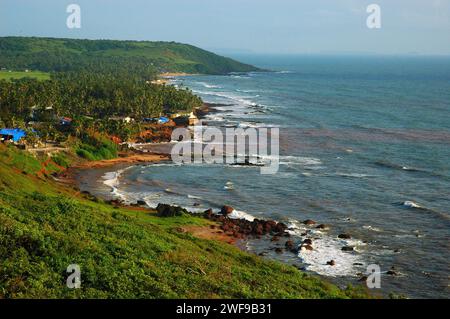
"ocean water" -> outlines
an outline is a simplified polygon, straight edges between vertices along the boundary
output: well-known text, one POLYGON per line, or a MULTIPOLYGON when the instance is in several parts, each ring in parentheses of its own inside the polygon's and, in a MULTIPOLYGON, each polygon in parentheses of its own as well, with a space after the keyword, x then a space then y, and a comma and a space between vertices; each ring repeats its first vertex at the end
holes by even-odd
POLYGON ((206 121, 209 125, 246 127, 280 127, 280 169, 276 175, 261 175, 259 167, 243 167, 220 165, 176 165, 172 163, 131 167, 117 173, 105 172, 103 178, 118 196, 131 200, 144 199, 151 207, 160 202, 180 205, 199 211, 228 204, 235 208, 234 216, 250 218, 271 218, 288 223, 295 238, 301 241, 304 231, 313 239, 314 251, 308 252, 276 254, 265 244, 254 241, 247 242, 248 249, 257 253, 266 251, 268 257, 299 265, 305 270, 322 275, 339 284, 357 282, 370 263, 381 266, 381 288, 373 292, 386 295, 392 292, 412 297, 449 297, 450 253, 450 58, 425 57, 240 56, 241 60, 275 71, 224 76, 191 76, 174 79, 174 85, 188 87, 208 102, 221 103, 220 112, 209 114, 206 121), (300 222, 307 219, 330 225, 330 230, 321 232, 300 222), (343 240, 336 237, 341 233, 350 233, 353 239, 343 240), (344 246, 356 247, 354 252, 341 251, 344 246), (332 259, 336 261, 335 267, 325 264, 332 259), (397 275, 387 274, 393 266, 397 275))

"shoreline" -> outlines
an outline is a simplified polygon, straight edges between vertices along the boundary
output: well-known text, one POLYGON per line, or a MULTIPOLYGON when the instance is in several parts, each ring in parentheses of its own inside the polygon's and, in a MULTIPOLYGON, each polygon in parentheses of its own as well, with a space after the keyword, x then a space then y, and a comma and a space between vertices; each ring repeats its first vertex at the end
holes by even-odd
MULTIPOLYGON (((205 207, 205 211, 197 212, 189 212, 190 215, 208 220, 209 224, 203 226, 181 227, 179 231, 189 233, 195 237, 204 239, 217 240, 235 246, 242 250, 259 256, 265 259, 276 260, 285 264, 291 264, 301 271, 306 271, 337 283, 351 282, 355 283, 364 279, 363 274, 337 276, 321 274, 317 271, 306 269, 308 262, 304 260, 305 256, 298 258, 299 254, 320 253, 324 241, 335 240, 339 250, 336 255, 323 261, 330 270, 342 265, 340 255, 346 251, 353 253, 353 242, 358 241, 346 233, 327 234, 331 226, 310 220, 299 221, 301 228, 268 218, 258 219, 260 218, 248 219, 242 216, 232 207, 223 204, 222 209, 213 209, 205 207), (246 244, 257 245, 257 247, 249 248, 246 244), (317 238, 319 233, 323 233, 323 238, 317 238)), ((99 198, 117 207, 153 213, 157 212, 157 207, 150 206, 142 198, 132 202, 127 202, 113 196, 114 187, 103 182, 101 176, 108 171, 102 169, 111 168, 115 171, 122 171, 137 163, 156 163, 169 158, 159 155, 149 156, 132 156, 115 160, 100 161, 74 167, 73 183, 82 193, 99 198), (79 178, 80 170, 83 174, 84 184, 92 187, 82 187, 83 181, 79 178)), ((169 206, 176 210, 185 208, 176 203, 170 203, 169 206)))
MULTIPOLYGON (((82 193, 90 196, 102 198, 117 207, 144 212, 148 212, 155 213, 155 208, 147 207, 137 204, 128 204, 116 199, 108 198, 99 194, 91 194, 91 192, 81 189, 82 186, 79 177, 81 172, 89 174, 89 171, 100 170, 106 168, 121 169, 132 166, 137 163, 144 164, 148 164, 157 163, 170 160, 170 155, 154 154, 136 154, 107 160, 89 161, 83 162, 70 167, 65 171, 58 175, 56 179, 60 183, 77 188, 82 193)), ((223 230, 223 226, 220 222, 205 218, 210 222, 208 225, 200 226, 186 226, 178 228, 179 232, 184 232, 189 233, 195 237, 202 239, 218 241, 229 244, 244 250, 243 246, 239 244, 239 238, 223 230)), ((198 214, 198 217, 205 217, 201 214, 198 214)))
MULTIPOLYGON (((360 240, 350 238, 346 233, 336 230, 328 234, 329 225, 309 220, 297 220, 295 226, 282 225, 278 232, 270 232, 270 223, 279 223, 269 218, 265 219, 250 218, 250 220, 237 211, 233 215, 231 211, 226 214, 210 210, 205 207, 205 211, 195 213, 214 223, 219 230, 212 228, 191 229, 186 231, 199 238, 214 238, 235 245, 237 240, 257 243, 258 249, 243 249, 261 256, 271 255, 269 259, 282 260, 285 264, 294 262, 303 268, 307 265, 314 266, 318 261, 309 262, 305 260, 313 258, 326 258, 321 256, 323 246, 332 244, 336 246, 332 254, 327 254, 329 258, 322 261, 323 265, 318 267, 324 267, 331 270, 318 269, 310 271, 326 278, 335 277, 335 273, 340 271, 336 268, 346 267, 353 261, 359 263, 359 258, 348 256, 341 256, 343 252, 354 253, 353 246, 357 246, 360 240), (304 252, 314 252, 315 257, 310 257, 304 252), (346 242, 338 236, 348 237, 346 242), (286 263, 285 259, 293 260, 286 263), (268 226, 269 232, 265 231, 268 226)), ((139 207, 140 209, 154 211, 154 205, 151 206, 145 202, 143 198, 133 198, 133 202, 124 201, 110 193, 116 191, 115 187, 102 182, 100 174, 109 173, 105 168, 111 167, 115 171, 123 170, 138 163, 156 163, 170 160, 169 143, 145 143, 136 145, 136 150, 139 154, 129 153, 125 156, 114 159, 89 162, 74 166, 72 170, 71 182, 81 189, 121 207, 139 207), (96 174, 85 172, 83 180, 76 177, 80 170, 92 170, 98 170, 96 174)), ((216 108, 229 104, 204 102, 202 106, 196 110, 199 118, 203 119, 209 114, 222 111, 216 108)), ((361 275, 355 271, 359 266, 351 265, 353 275, 345 274, 336 276, 350 277, 361 275)), ((220 210, 221 205, 227 204, 224 198, 220 203, 216 203, 215 208, 220 210)), ((179 205, 179 203, 170 202, 170 205, 179 205)))

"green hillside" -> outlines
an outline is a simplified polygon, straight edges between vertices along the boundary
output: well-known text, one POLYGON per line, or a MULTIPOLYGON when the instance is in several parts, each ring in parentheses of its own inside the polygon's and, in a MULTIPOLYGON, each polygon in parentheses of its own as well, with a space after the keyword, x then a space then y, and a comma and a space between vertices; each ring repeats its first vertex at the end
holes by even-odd
POLYGON ((157 72, 177 72, 211 74, 224 74, 232 72, 241 72, 258 71, 258 68, 224 57, 215 54, 190 45, 172 42, 126 41, 65 39, 26 37, 0 37, 0 67, 14 70, 29 69, 47 72, 56 71, 77 71, 85 69, 91 70, 126 67, 131 69, 152 68, 157 72))
POLYGON ((156 216, 154 212, 127 208, 116 208, 112 205, 79 193, 54 181, 47 175, 60 169, 55 163, 48 160, 33 158, 25 152, 0 144, 0 298, 287 298, 334 298, 367 297, 365 293, 352 289, 342 290, 317 278, 301 272, 294 267, 263 259, 225 243, 197 238, 178 229, 188 225, 208 225, 209 220, 187 216, 165 218, 156 216), (71 264, 78 264, 81 269, 81 289, 70 290, 66 286, 66 268, 71 264))

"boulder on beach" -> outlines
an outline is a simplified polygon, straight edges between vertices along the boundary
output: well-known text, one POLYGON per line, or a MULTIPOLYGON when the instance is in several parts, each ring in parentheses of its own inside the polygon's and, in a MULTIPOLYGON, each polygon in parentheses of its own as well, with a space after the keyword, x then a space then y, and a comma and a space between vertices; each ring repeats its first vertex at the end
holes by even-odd
POLYGON ((303 243, 307 245, 312 245, 312 239, 308 238, 304 240, 303 243))
POLYGON ((308 220, 303 221, 303 224, 311 226, 312 225, 316 224, 316 222, 312 220, 308 219, 308 220))
POLYGON ((162 217, 173 217, 178 216, 189 215, 189 212, 185 209, 178 206, 172 206, 167 204, 163 204, 159 203, 156 209, 157 211, 157 216, 162 217))
POLYGON ((350 234, 342 233, 344 234, 340 234, 339 233, 338 238, 343 239, 350 239, 352 238, 350 234))
POLYGON ((137 205, 141 206, 145 206, 148 204, 143 200, 137 200, 137 205))
POLYGON ((220 213, 223 215, 230 215, 234 210, 234 208, 230 206, 226 205, 224 205, 221 209, 220 213))

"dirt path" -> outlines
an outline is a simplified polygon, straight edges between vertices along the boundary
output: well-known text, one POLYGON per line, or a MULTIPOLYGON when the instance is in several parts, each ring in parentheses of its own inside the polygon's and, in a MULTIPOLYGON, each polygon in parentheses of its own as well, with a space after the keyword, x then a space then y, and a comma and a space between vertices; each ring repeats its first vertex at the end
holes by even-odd
POLYGON ((225 233, 221 230, 219 225, 213 225, 207 226, 188 226, 182 227, 183 231, 187 232, 198 238, 211 240, 215 240, 227 243, 232 245, 236 244, 236 238, 229 234, 225 233))

